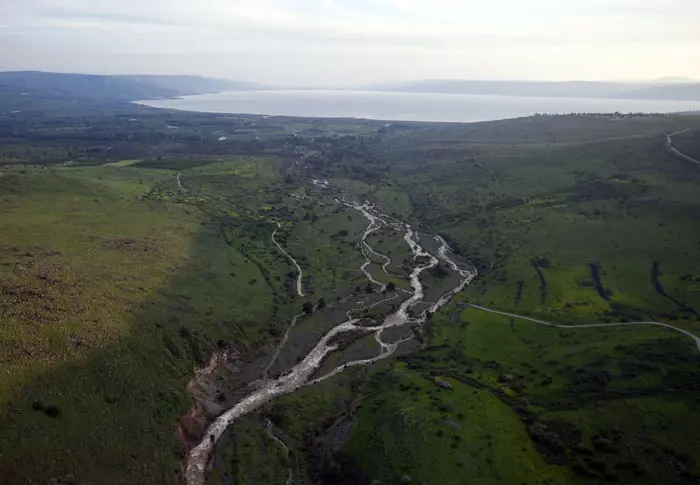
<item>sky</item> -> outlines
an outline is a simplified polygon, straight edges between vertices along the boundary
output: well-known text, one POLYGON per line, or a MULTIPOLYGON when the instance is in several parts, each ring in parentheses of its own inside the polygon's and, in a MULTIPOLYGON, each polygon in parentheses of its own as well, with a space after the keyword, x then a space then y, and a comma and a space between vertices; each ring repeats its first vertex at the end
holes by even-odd
POLYGON ((434 79, 599 80, 645 80, 668 76, 700 77, 700 0, 240 0, 0 0, 0 70, 36 70, 109 74, 197 74, 290 87, 347 87, 401 80, 434 79))

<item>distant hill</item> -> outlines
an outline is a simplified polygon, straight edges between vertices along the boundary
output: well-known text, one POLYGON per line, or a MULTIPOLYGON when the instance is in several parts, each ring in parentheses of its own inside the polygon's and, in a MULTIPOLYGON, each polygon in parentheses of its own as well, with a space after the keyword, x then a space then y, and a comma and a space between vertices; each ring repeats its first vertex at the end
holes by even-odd
POLYGON ((694 83, 700 83, 700 80, 685 77, 673 76, 669 76, 665 77, 660 77, 650 82, 656 84, 673 84, 694 83))
POLYGON ((93 98, 128 101, 196 94, 214 93, 230 90, 258 89, 262 86, 252 84, 219 79, 206 78, 197 76, 121 75, 114 76, 54 73, 35 71, 19 71, 15 72, 0 72, 0 95, 16 95, 47 98, 68 97, 78 99, 93 98))
POLYGON ((371 89, 387 91, 430 93, 471 94, 535 97, 610 98, 647 99, 682 100, 700 100, 700 83, 671 83, 665 84, 647 83, 589 82, 581 81, 559 82, 523 81, 483 81, 461 80, 424 80, 402 83, 398 82, 372 86, 371 89))
POLYGON ((637 99, 654 99, 673 100, 696 101, 700 100, 700 83, 678 83, 666 85, 662 85, 639 87, 624 92, 621 97, 637 99))
POLYGON ((157 89, 165 89, 174 91, 179 95, 207 94, 228 91, 264 89, 263 85, 253 83, 186 75, 123 75, 121 76, 114 76, 115 78, 135 83, 142 86, 157 89))

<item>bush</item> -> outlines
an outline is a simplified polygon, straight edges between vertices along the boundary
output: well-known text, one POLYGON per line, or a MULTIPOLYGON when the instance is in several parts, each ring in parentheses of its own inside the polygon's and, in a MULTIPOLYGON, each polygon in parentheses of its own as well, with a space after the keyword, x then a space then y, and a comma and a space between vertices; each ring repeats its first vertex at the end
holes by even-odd
POLYGON ((57 405, 49 405, 44 407, 43 412, 48 416, 52 418, 56 418, 60 416, 61 412, 57 405))

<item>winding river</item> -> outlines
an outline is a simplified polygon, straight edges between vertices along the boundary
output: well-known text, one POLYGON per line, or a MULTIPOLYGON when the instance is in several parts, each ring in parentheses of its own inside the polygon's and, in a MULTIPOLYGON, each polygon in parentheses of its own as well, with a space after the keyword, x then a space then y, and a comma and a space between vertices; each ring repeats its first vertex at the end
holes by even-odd
MULTIPOLYGON (((380 282, 374 278, 367 268, 372 262, 368 255, 372 253, 385 260, 385 265, 389 265, 391 261, 388 257, 374 250, 367 242, 367 238, 386 224, 385 220, 374 214, 368 210, 372 207, 367 203, 361 206, 355 203, 341 202, 352 208, 361 212, 370 222, 369 226, 366 228, 358 245, 361 252, 365 259, 365 261, 360 268, 369 281, 380 287, 380 291, 386 291, 386 285, 380 282)), ((386 272, 385 266, 381 268, 386 272)))
MULTIPOLYGON (((407 325, 422 325, 430 315, 445 305, 477 276, 476 268, 472 265, 463 268, 451 258, 449 245, 440 235, 434 236, 439 246, 434 255, 421 246, 411 225, 396 220, 380 212, 368 202, 362 204, 335 199, 339 203, 358 211, 370 222, 362 233, 358 246, 365 260, 360 269, 370 281, 385 291, 386 285, 375 279, 367 268, 372 263, 368 254, 373 254, 384 261, 381 267, 385 274, 392 259, 374 250, 366 240, 371 234, 388 225, 403 232, 403 238, 412 253, 415 265, 410 274, 409 279, 412 290, 396 311, 389 315, 378 325, 367 326, 360 324, 360 318, 352 318, 350 310, 347 319, 334 327, 321 337, 314 347, 300 362, 277 378, 269 379, 269 372, 289 338, 289 334, 302 315, 295 316, 265 371, 262 384, 222 414, 209 426, 200 443, 188 453, 185 470, 186 485, 205 485, 208 466, 217 442, 229 426, 237 419, 258 409, 271 400, 328 379, 351 367, 368 365, 393 355, 400 345, 412 339, 413 335, 409 329, 405 336, 394 342, 387 342, 382 339, 382 334, 385 329, 407 325), (321 376, 313 378, 327 356, 339 348, 334 341, 335 337, 349 332, 373 335, 380 348, 379 354, 371 358, 352 361, 338 366, 321 376), (420 279, 422 273, 436 266, 441 260, 459 276, 458 284, 417 316, 411 316, 409 310, 424 300, 424 288, 420 279)), ((692 337, 700 348, 700 338, 682 329, 658 322, 635 322, 600 325, 561 325, 470 304, 466 305, 479 310, 514 318, 518 318, 549 326, 564 328, 578 328, 615 325, 654 325, 668 327, 692 337)), ((272 237, 273 244, 294 264, 298 272, 297 293, 303 297, 302 284, 302 270, 298 263, 275 239, 277 230, 282 226, 278 223, 272 237)), ((272 424, 268 419, 267 424, 269 434, 289 456, 289 451, 285 444, 273 434, 272 424)), ((397 297, 397 293, 390 298, 377 302, 372 307, 397 297)), ((288 485, 293 480, 290 471, 288 485)))
MULTIPOLYGON (((408 310, 423 300, 425 291, 419 278, 423 272, 436 266, 441 259, 460 275, 459 284, 433 304, 429 311, 434 312, 447 303, 451 297, 469 284, 476 275, 475 268, 460 268, 448 255, 448 247, 443 238, 435 237, 440 244, 436 257, 424 249, 417 241, 417 236, 409 224, 394 222, 404 230, 404 239, 412 252, 416 265, 410 274, 411 296, 400 304, 398 310, 386 317, 381 324, 373 326, 358 325, 361 319, 351 318, 337 325, 325 334, 303 360, 278 378, 265 380, 259 387, 222 414, 209 426, 201 442, 190 451, 186 461, 185 478, 187 485, 204 485, 206 478, 208 465, 217 442, 228 427, 238 418, 254 411, 273 399, 293 392, 305 386, 315 384, 330 378, 350 367, 367 365, 391 356, 401 344, 413 338, 411 332, 400 340, 390 343, 382 340, 382 332, 388 328, 402 326, 408 323, 420 325, 426 321, 428 310, 411 319, 408 310), (313 375, 320 367, 325 358, 339 347, 333 341, 334 337, 349 332, 373 334, 381 350, 377 356, 369 359, 353 361, 339 366, 321 377, 312 379, 313 375)), ((366 260, 361 269, 369 279, 384 288, 383 284, 374 280, 366 269, 369 264, 366 251, 376 253, 366 242, 367 237, 373 232, 386 225, 391 218, 379 212, 369 202, 362 205, 355 202, 337 201, 362 213, 370 222, 361 236, 360 247, 366 260)), ((273 235, 273 243, 296 264, 299 273, 298 290, 301 296, 301 269, 292 258, 275 240, 273 235)), ((284 340, 273 358, 274 363, 286 339, 284 340)), ((265 373, 266 377, 272 362, 265 373)))

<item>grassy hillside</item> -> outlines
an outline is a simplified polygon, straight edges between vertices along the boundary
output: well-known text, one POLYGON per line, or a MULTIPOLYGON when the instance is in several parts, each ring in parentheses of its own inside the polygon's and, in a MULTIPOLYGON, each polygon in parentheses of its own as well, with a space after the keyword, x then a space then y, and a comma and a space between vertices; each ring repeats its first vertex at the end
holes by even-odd
MULTIPOLYGON (((557 117, 420 131, 406 137, 398 133, 360 147, 369 161, 367 181, 381 174, 382 184, 409 196, 412 216, 450 239, 459 252, 476 262, 481 274, 473 286, 431 321, 432 338, 425 348, 375 373, 362 385, 363 399, 346 442, 334 455, 343 476, 358 475, 357 483, 422 483, 439 478, 440 483, 464 483, 464 479, 488 483, 695 483, 700 472, 700 442, 693 431, 700 426, 693 413, 700 392, 694 372, 700 362, 696 345, 687 336, 659 327, 558 329, 462 307, 470 303, 559 323, 575 325, 646 320, 665 322, 697 332, 700 328, 697 306, 700 268, 699 196, 700 170, 667 152, 664 136, 680 121, 654 118, 620 121, 612 128, 609 120, 584 119, 576 130, 575 118, 557 117), (471 139, 470 132, 492 128, 494 135, 471 139), (533 141, 521 134, 539 125, 533 141), (435 384, 435 377, 450 383, 448 391, 435 384), (536 144, 538 135, 550 137, 536 144)), ((350 174, 353 162, 346 159, 325 169, 350 174)), ((678 140, 690 148, 691 132, 678 140)), ((686 127, 697 129, 697 119, 688 118, 686 127)))
MULTIPOLYGON (((234 246, 246 244, 244 239, 230 245, 222 236, 219 218, 194 201, 184 200, 177 187, 173 171, 130 167, 109 167, 9 170, 0 177, 0 192, 4 209, 0 224, 2 235, 2 348, 2 457, 0 473, 9 484, 70 473, 92 483, 159 483, 171 481, 179 467, 180 450, 175 433, 177 422, 191 405, 186 388, 194 367, 203 365, 215 348, 232 344, 243 355, 269 337, 268 326, 274 324, 275 298, 256 261, 234 246)), ((260 161, 261 172, 247 183, 263 183, 265 161, 260 161)))
MULTIPOLYGON (((270 241, 277 221, 283 224, 277 239, 295 253, 305 269, 304 290, 309 300, 331 299, 358 284, 366 284, 359 271, 360 256, 352 243, 341 240, 357 236, 364 223, 357 219, 346 237, 336 234, 347 227, 348 213, 285 195, 295 189, 282 181, 283 165, 278 156, 231 157, 200 163, 171 160, 148 161, 130 160, 91 167, 30 167, 18 164, 5 166, 0 177, 0 199, 3 203, 1 261, 0 311, 3 321, 0 350, 1 396, 0 476, 9 483, 23 483, 71 474, 88 483, 174 483, 184 450, 177 437, 178 420, 188 412, 192 400, 187 388, 196 368, 204 366, 216 349, 234 349, 241 367, 283 331, 304 300, 296 296, 294 268, 270 241)), ((251 370, 247 379, 258 378, 260 370, 251 370)))
MULTIPOLYGON (((372 140, 324 140, 323 156, 310 160, 312 169, 357 198, 366 197, 449 238, 459 253, 476 261, 481 274, 473 286, 432 319, 424 347, 395 361, 353 372, 271 403, 267 412, 293 452, 292 470, 311 483, 374 484, 427 483, 695 483, 700 475, 698 421, 694 412, 700 391, 695 374, 700 358, 693 340, 669 329, 650 326, 558 328, 488 313, 466 305, 475 304, 564 324, 583 325, 651 319, 700 332, 696 308, 700 235, 697 228, 699 170, 668 153, 664 135, 680 126, 697 127, 698 119, 648 118, 610 121, 602 118, 555 117, 463 126, 407 126, 372 140)), ((219 457, 229 465, 212 483, 284 483, 286 462, 254 417, 232 428, 230 454, 219 457)))

